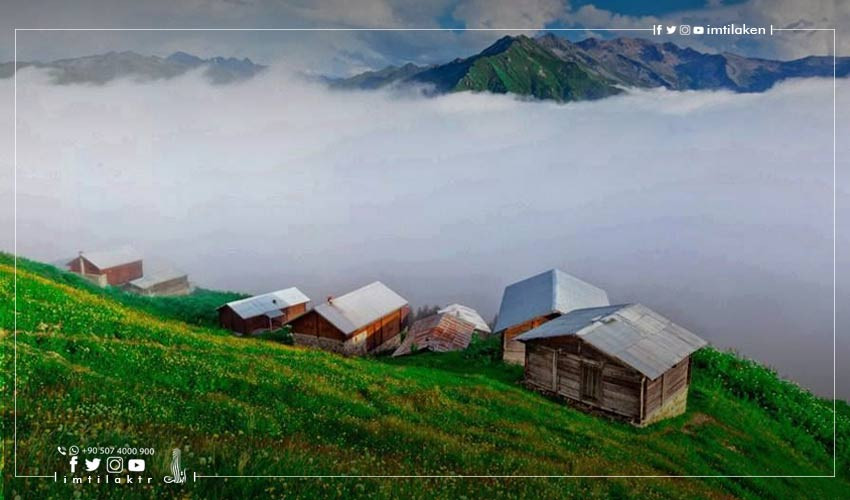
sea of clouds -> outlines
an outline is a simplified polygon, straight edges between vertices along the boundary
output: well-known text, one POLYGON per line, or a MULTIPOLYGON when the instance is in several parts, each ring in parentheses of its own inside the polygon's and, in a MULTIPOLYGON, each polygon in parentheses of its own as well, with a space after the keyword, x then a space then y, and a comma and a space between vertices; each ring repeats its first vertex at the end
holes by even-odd
MULTIPOLYGON (((151 258, 165 259, 188 272, 198 286, 258 292, 297 285, 316 301, 380 279, 417 305, 459 302, 478 308, 487 319, 496 314, 504 285, 555 266, 606 289, 614 302, 644 302, 720 347, 731 347, 768 364, 821 394, 832 394, 833 243, 832 80, 788 81, 765 93, 637 91, 604 100, 563 105, 491 95, 462 93, 430 98, 398 91, 338 92, 292 75, 279 65, 241 85, 211 86, 197 73, 166 81, 141 83, 125 80, 102 86, 55 86, 40 70, 21 70, 17 84, 17 252, 46 262, 72 256, 78 251, 130 243, 151 258)), ((12 120, 3 119, 0 190, 0 249, 13 250, 12 120)), ((840 212, 846 206, 848 182, 840 159, 838 182, 839 347, 846 350, 846 278, 848 234, 840 212)), ((12 114, 12 80, 0 80, 3 101, 4 117, 12 114)), ((839 120, 839 159, 848 157, 846 120, 839 120)), ((839 110, 847 108, 848 81, 838 82, 839 110)), ((850 379, 850 368, 839 359, 839 378, 850 379)))

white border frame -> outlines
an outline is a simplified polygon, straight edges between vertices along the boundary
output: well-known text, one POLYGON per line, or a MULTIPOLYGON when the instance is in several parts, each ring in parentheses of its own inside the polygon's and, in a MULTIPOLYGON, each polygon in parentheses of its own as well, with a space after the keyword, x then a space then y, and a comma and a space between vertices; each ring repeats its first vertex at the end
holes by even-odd
MULTIPOLYGON (((511 32, 535 32, 545 31, 558 32, 581 31, 649 31, 655 33, 654 28, 454 28, 14 28, 14 53, 13 82, 14 104, 13 121, 14 137, 13 160, 13 189, 14 193, 13 224, 14 242, 13 246, 14 276, 13 294, 14 340, 14 449, 13 454, 14 478, 52 478, 56 483, 58 475, 19 475, 17 464, 17 300, 17 75, 17 35, 19 31, 114 31, 177 32, 220 31, 241 32, 295 32, 306 31, 355 32, 438 31, 453 32, 476 31, 511 32)), ((836 71, 837 65, 837 40, 835 28, 775 28, 770 25, 770 36, 774 36, 774 32, 787 31, 831 31, 833 44, 833 186, 832 200, 833 212, 833 284, 833 312, 832 316, 833 328, 833 475, 305 475, 199 475, 193 471, 193 482, 200 478, 421 478, 494 478, 498 479, 521 478, 837 478, 836 404, 837 400, 836 379, 836 245, 837 238, 836 209, 837 188, 836 107, 837 85, 836 71)))

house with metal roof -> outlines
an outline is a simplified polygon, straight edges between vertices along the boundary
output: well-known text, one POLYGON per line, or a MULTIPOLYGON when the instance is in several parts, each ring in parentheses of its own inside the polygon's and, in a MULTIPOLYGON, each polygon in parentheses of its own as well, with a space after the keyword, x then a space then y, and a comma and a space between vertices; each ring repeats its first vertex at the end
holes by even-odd
POLYGON ((449 314, 468 322, 472 323, 475 327, 475 331, 482 335, 488 335, 492 333, 490 327, 487 323, 476 310, 470 307, 459 304, 452 304, 450 305, 438 310, 438 314, 449 314))
POLYGON ((691 378, 691 355, 707 344, 703 339, 642 304, 623 304, 574 310, 519 335, 515 340, 525 344, 525 382, 529 387, 576 402, 579 407, 604 412, 643 425, 683 413, 686 408, 688 388, 691 378))
POLYGON ((518 335, 537 327, 552 319, 576 309, 610 305, 607 293, 599 288, 558 269, 550 270, 512 284, 505 288, 495 328, 495 333, 502 336, 502 357, 507 362, 519 364, 524 363, 524 345, 514 340, 518 335))
POLYGON ((413 322, 405 338, 399 347, 393 354, 394 357, 410 354, 414 352, 426 350, 436 352, 445 352, 462 350, 467 348, 476 330, 476 325, 448 312, 438 313, 413 322))
POLYGON ((312 346, 351 355, 360 355, 394 349, 400 345, 399 333, 407 326, 410 309, 408 301, 380 282, 375 282, 338 297, 329 297, 326 302, 317 305, 308 312, 292 322, 293 336, 296 344, 312 346))
POLYGON ((219 322, 222 327, 243 335, 277 330, 305 313, 310 299, 296 287, 284 289, 230 302, 218 308, 219 322))
POLYGON ((154 267, 147 265, 142 277, 128 282, 125 286, 126 290, 138 294, 148 296, 175 296, 186 295, 191 292, 191 286, 186 273, 169 266, 162 266, 154 267))
POLYGON ((70 271, 80 275, 101 286, 111 285, 120 286, 143 276, 143 264, 141 255, 130 246, 124 246, 115 249, 89 252, 80 251, 77 257, 67 262, 67 267, 70 271))

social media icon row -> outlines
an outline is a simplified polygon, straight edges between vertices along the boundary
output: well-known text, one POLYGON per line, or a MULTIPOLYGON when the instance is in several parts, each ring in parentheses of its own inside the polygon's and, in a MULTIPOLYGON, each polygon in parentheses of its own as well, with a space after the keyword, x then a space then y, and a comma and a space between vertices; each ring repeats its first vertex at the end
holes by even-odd
MULTIPOLYGON (((106 459, 106 469, 108 473, 119 473, 123 471, 124 467, 124 457, 113 456, 106 459)), ((129 459, 127 462, 127 469, 131 472, 141 472, 145 470, 145 460, 141 459, 129 459)), ((86 471, 91 472, 96 471, 99 467, 101 463, 101 458, 94 458, 90 460, 85 458, 85 465, 86 471)), ((78 464, 78 456, 73 456, 69 462, 72 474, 76 472, 76 468, 78 464)))
POLYGON ((654 25, 652 30, 654 34, 659 35, 663 34, 672 35, 678 33, 682 35, 701 35, 705 34, 705 26, 699 26, 681 25, 677 26, 673 25, 669 26, 658 25, 654 25))

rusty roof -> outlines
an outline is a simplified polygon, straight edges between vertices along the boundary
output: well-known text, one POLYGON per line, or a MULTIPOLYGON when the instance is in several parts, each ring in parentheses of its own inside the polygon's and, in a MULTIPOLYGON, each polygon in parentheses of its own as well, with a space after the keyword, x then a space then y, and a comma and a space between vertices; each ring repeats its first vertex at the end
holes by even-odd
POLYGON ((462 350, 468 347, 475 329, 475 324, 460 318, 450 313, 438 313, 416 321, 409 330, 402 345, 392 355, 399 356, 412 353, 414 347, 420 350, 430 350, 436 352, 444 352, 462 350))

